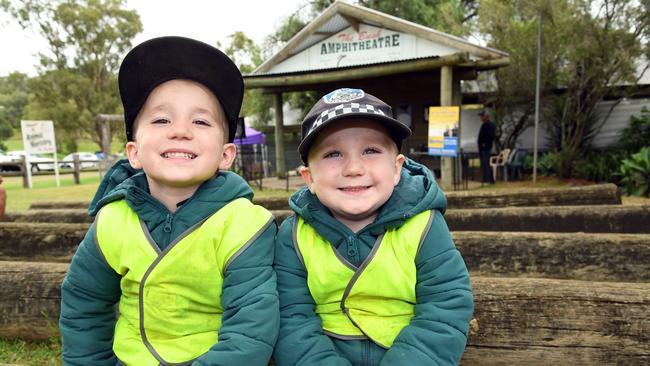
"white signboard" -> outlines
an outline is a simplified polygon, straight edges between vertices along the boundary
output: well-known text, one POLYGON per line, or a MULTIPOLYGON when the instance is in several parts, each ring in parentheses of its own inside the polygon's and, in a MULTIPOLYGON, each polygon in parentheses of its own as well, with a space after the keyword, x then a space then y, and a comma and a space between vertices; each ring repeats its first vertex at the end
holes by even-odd
POLYGON ((31 176, 33 164, 30 163, 32 159, 39 154, 53 154, 53 165, 57 187, 60 187, 60 182, 58 166, 55 135, 52 120, 41 121, 21 120, 21 126, 25 156, 27 167, 27 180, 29 188, 32 188, 32 181, 31 176))
POLYGON ((24 150, 28 153, 56 153, 56 146, 54 130, 52 121, 30 121, 22 120, 21 124, 24 146, 24 150))

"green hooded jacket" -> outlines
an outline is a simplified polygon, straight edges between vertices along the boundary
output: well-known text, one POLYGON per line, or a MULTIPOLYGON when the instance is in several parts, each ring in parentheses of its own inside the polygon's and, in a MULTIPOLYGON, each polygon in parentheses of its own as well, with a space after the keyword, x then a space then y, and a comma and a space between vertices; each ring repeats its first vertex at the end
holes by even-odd
POLYGON ((407 158, 402 169, 400 181, 390 198, 380 210, 375 221, 356 233, 335 219, 313 194, 306 187, 295 193, 289 201, 290 207, 331 244, 335 250, 357 268, 369 254, 378 236, 389 228, 398 227, 411 217, 425 210, 433 209, 434 221, 415 259, 417 274, 415 315, 407 326, 400 332, 391 348, 387 350, 368 340, 343 340, 329 337, 323 333, 321 320, 314 312, 315 305, 307 284, 307 271, 299 259, 292 242, 293 215, 282 223, 278 234, 274 264, 278 279, 278 290, 280 298, 280 332, 273 358, 278 366, 299 365, 456 365, 460 362, 466 343, 469 324, 473 310, 473 301, 467 269, 460 254, 454 245, 443 215, 446 208, 446 199, 427 168, 407 158))
MULTIPOLYGON (((212 348, 192 364, 197 366, 228 365, 266 365, 271 355, 277 335, 279 323, 276 277, 272 267, 274 238, 278 227, 273 223, 257 238, 255 242, 233 261, 226 270, 221 299, 224 310, 218 341, 212 348)), ((107 264, 96 243, 96 223, 92 224, 73 258, 61 288, 61 313, 59 324, 62 337, 62 349, 64 365, 115 366, 118 362, 112 350, 114 329, 120 295, 120 276, 107 264)), ((252 199, 253 192, 242 178, 232 172, 221 172, 202 184, 192 197, 180 204, 176 212, 172 213, 161 203, 149 194, 146 178, 143 172, 132 169, 127 160, 122 160, 108 171, 89 207, 90 216, 95 216, 104 205, 116 200, 125 200, 145 223, 155 243, 163 250, 180 235, 195 224, 208 217, 233 200, 240 197, 252 199)))

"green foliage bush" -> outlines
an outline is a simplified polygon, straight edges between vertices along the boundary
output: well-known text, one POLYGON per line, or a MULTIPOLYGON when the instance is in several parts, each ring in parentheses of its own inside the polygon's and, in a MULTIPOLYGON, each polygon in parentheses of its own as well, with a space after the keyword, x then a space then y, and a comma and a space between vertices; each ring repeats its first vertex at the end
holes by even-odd
POLYGON ((619 173, 621 177, 621 183, 625 192, 629 195, 635 195, 639 196, 650 197, 650 147, 644 147, 637 153, 622 162, 619 173))
POLYGON ((573 176, 596 182, 609 182, 618 184, 620 180, 620 176, 618 174, 621 162, 626 155, 619 151, 592 151, 582 158, 576 161, 573 168, 573 176))
POLYGON ((621 185, 621 176, 622 162, 650 144, 650 110, 644 107, 639 116, 631 116, 630 125, 622 130, 618 142, 610 149, 606 151, 590 151, 575 162, 573 166, 572 176, 598 182, 605 181, 621 185))
POLYGON ((643 106, 640 116, 631 116, 630 125, 622 131, 618 142, 615 149, 628 153, 625 155, 630 155, 636 153, 643 148, 650 145, 650 110, 643 106))
MULTIPOLYGON (((556 152, 552 151, 543 153, 538 156, 537 169, 537 174, 544 176, 552 176, 557 175, 558 156, 556 152)), ((524 172, 532 172, 533 168, 533 154, 527 154, 523 159, 522 163, 524 172)))

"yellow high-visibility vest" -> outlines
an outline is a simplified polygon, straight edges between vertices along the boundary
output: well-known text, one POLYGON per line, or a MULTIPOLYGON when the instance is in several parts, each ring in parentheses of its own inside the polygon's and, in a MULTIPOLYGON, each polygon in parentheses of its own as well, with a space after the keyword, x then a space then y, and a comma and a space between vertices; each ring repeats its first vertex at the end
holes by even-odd
POLYGON ((109 266, 122 276, 118 318, 115 329, 113 351, 120 361, 128 366, 188 365, 217 342, 223 310, 221 303, 221 293, 225 270, 234 259, 254 242, 257 237, 274 221, 271 213, 262 207, 254 205, 247 199, 241 198, 229 203, 204 221, 197 224, 182 234, 163 251, 153 242, 145 225, 124 200, 113 202, 102 208, 97 219, 97 243, 109 266))
POLYGON ((414 316, 416 275, 415 257, 431 225, 434 216, 431 211, 425 211, 407 220, 401 227, 390 229, 380 236, 365 261, 357 268, 337 253, 335 248, 327 241, 311 226, 298 217, 293 224, 294 246, 308 273, 308 287, 316 305, 315 311, 321 318, 324 332, 330 336, 342 339, 360 339, 369 338, 375 343, 385 348, 389 348, 401 330, 409 324, 410 319, 414 316))

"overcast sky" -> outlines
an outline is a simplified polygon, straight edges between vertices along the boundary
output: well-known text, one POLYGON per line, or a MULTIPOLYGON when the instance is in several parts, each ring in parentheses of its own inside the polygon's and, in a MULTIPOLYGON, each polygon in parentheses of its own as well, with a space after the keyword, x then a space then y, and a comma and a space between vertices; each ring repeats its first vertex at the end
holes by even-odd
MULTIPOLYGON (((181 0, 128 0, 128 8, 135 9, 140 15, 144 30, 134 39, 134 45, 151 38, 167 35, 178 35, 194 38, 213 45, 218 41, 225 43, 226 37, 236 31, 242 31, 259 45, 266 36, 274 31, 283 18, 295 12, 307 0, 181 0)), ((23 30, 6 14, 0 12, 0 76, 5 76, 11 72, 18 71, 34 75, 36 71, 34 66, 37 62, 36 54, 47 49, 47 43, 32 30, 23 30)))

